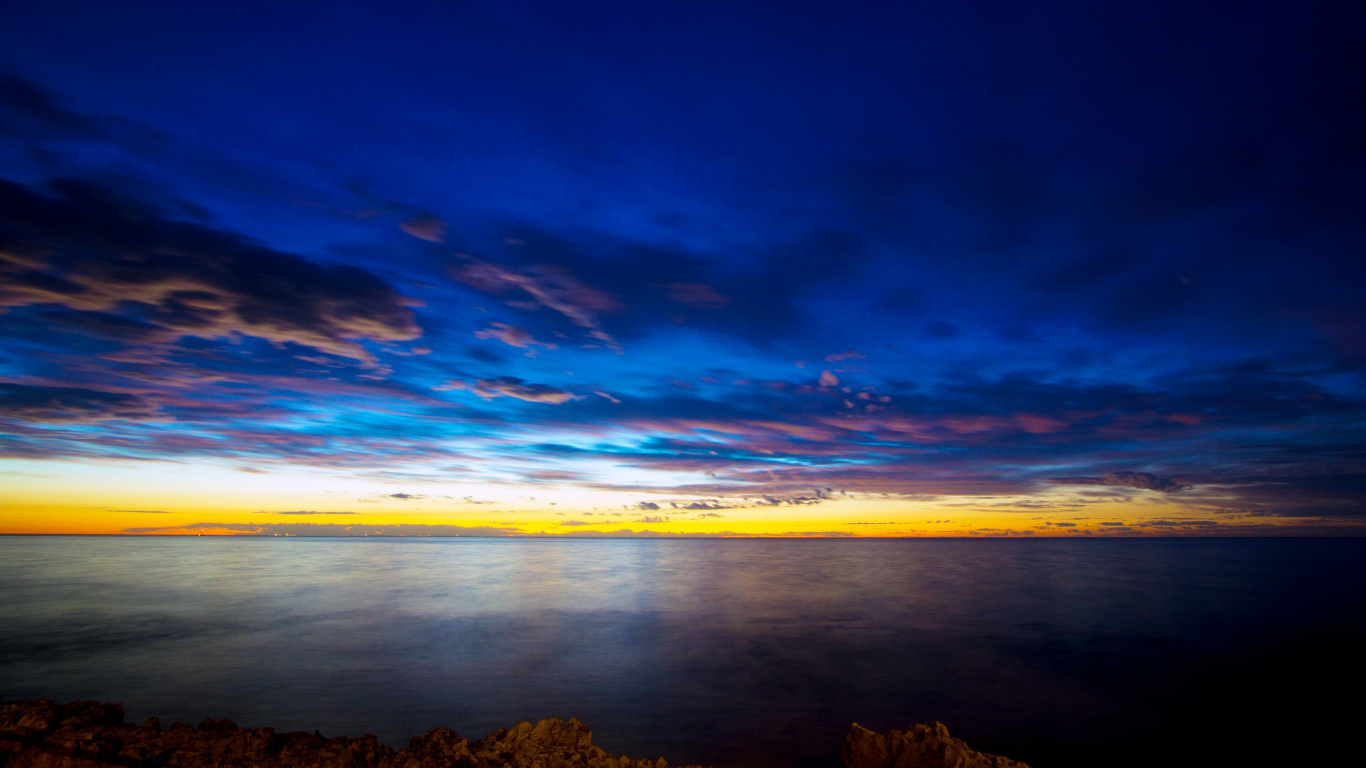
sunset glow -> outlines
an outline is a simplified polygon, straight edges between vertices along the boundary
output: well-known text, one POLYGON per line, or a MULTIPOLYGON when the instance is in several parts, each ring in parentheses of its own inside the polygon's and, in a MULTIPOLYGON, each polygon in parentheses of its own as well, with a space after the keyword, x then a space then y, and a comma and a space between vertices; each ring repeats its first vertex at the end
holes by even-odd
POLYGON ((794 19, 635 7, 596 18, 487 8, 468 18, 359 9, 335 18, 280 8, 277 16, 86 8, 81 26, 35 4, 6 28, 0 108, 0 533, 621 536, 1056 536, 1361 534, 1366 484, 1366 335, 1360 87, 1323 37, 1340 25, 1299 15, 1220 20, 1217 42, 1175 45, 1122 12, 1079 7, 1055 16, 1006 9, 990 28, 949 15, 923 24, 895 9, 794 19))

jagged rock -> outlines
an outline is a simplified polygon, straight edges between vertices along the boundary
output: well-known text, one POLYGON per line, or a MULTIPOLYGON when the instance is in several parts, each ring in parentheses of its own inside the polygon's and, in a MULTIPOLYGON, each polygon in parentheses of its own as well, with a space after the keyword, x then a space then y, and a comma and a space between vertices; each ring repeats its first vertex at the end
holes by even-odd
POLYGON ((951 736, 946 726, 937 722, 932 725, 917 724, 901 731, 893 730, 884 735, 855 724, 851 725, 843 745, 843 757, 846 768, 1029 768, 1026 764, 1003 757, 974 751, 965 742, 951 736))
MULTIPOLYGON (((82 702, 60 705, 48 700, 0 701, 0 768, 671 768, 665 759, 636 759, 612 755, 591 743, 592 731, 578 719, 548 719, 499 730, 473 743, 448 728, 433 729, 398 752, 379 742, 376 736, 324 738, 318 731, 277 733, 273 728, 242 728, 229 720, 206 719, 197 726, 176 722, 164 731, 156 718, 148 718, 141 726, 125 723, 122 705, 82 702)), ((843 753, 847 768, 1029 768, 1023 763, 974 751, 950 735, 946 727, 937 723, 881 734, 853 724, 845 739, 843 753)))
POLYGON ((408 747, 397 751, 379 742, 375 736, 329 738, 300 731, 279 734, 272 728, 243 729, 231 721, 207 718, 196 727, 177 722, 164 731, 156 718, 150 718, 141 726, 124 723, 123 706, 88 702, 59 705, 47 700, 0 702, 0 768, 669 768, 667 761, 614 756, 591 743, 592 731, 579 720, 546 719, 537 723, 521 722, 511 729, 501 729, 472 743, 451 729, 439 728, 412 739, 408 747))

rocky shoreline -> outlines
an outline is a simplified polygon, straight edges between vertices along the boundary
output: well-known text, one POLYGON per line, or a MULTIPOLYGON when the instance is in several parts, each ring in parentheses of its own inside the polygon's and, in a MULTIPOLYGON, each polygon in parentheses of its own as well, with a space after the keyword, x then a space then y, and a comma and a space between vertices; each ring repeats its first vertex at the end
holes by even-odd
MULTIPOLYGON (((123 706, 88 701, 63 704, 42 700, 0 701, 0 768, 671 768, 666 759, 635 759, 610 754, 591 743, 592 731, 576 718, 522 722, 473 742, 444 727, 413 738, 408 747, 396 751, 373 736, 324 738, 318 731, 277 733, 273 728, 242 728, 228 720, 206 719, 197 726, 177 722, 164 730, 155 717, 139 725, 124 722, 123 706)), ((880 734, 852 723, 841 751, 847 768, 1029 768, 1023 763, 973 750, 938 722, 880 734)))

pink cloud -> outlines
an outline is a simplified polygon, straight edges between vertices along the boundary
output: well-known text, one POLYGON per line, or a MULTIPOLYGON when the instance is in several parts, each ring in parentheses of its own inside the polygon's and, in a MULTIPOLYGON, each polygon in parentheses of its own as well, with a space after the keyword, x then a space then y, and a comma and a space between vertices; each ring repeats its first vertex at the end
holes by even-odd
POLYGON ((546 385, 525 383, 520 378, 504 376, 493 379, 479 379, 469 390, 485 399, 490 399, 506 396, 525 401, 549 404, 561 404, 576 398, 570 392, 546 385))
POLYGON ((431 242, 438 243, 444 242, 447 226, 446 222, 431 216, 423 214, 409 220, 399 222, 400 229, 406 233, 416 238, 431 242))
POLYGON ((458 280, 478 290, 494 294, 504 294, 520 290, 532 298, 531 302, 515 299, 505 301, 510 306, 526 309, 543 307, 559 313, 576 325, 586 329, 588 336, 604 342, 607 346, 620 353, 622 347, 602 328, 599 318, 600 314, 619 311, 625 307, 614 297, 603 291, 585 285, 564 269, 555 265, 538 265, 515 272, 478 259, 467 258, 466 264, 452 269, 452 275, 458 280))
POLYGON ((537 340, 531 333, 524 328, 499 322, 492 322, 489 328, 473 332, 475 336, 482 339, 495 339, 514 347, 526 349, 538 346, 548 349, 558 349, 557 345, 537 340))

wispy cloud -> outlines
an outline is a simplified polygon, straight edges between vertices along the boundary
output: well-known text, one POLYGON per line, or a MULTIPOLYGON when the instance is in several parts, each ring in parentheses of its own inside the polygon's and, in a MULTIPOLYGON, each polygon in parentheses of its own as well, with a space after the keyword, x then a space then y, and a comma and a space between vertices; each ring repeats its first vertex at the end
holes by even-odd
POLYGON ((599 317, 604 313, 619 311, 624 307, 616 298, 605 292, 585 285, 563 268, 552 264, 541 264, 517 270, 506 269, 489 262, 470 257, 450 273, 458 280, 478 290, 497 295, 511 296, 505 302, 510 306, 525 309, 541 307, 557 312, 575 325, 585 329, 589 337, 601 341, 619 353, 622 347, 603 329, 599 317))
POLYGON ((100 187, 71 181, 52 182, 50 195, 0 179, 0 254, 0 307, 58 305, 85 312, 119 312, 135 306, 139 319, 151 325, 164 343, 183 337, 223 339, 239 333, 281 343, 291 342, 339 356, 374 363, 374 356, 359 341, 408 341, 422 334, 403 298, 375 274, 353 266, 325 266, 205 226, 168 219, 152 209, 100 187))
POLYGON ((478 379, 472 384, 460 381, 452 381, 434 388, 440 390, 467 390, 485 399, 492 399, 505 396, 524 401, 551 404, 561 404, 576 398, 574 394, 548 385, 528 383, 517 377, 502 376, 492 379, 478 379))
POLYGON ((400 221, 399 226, 404 232, 416 238, 435 243, 444 243, 447 223, 429 214, 422 214, 409 219, 400 221))

